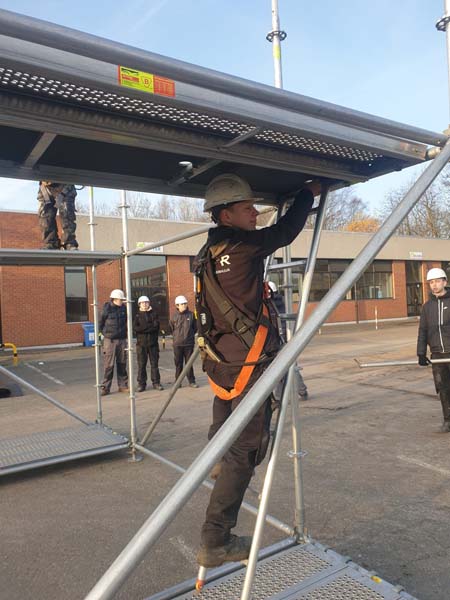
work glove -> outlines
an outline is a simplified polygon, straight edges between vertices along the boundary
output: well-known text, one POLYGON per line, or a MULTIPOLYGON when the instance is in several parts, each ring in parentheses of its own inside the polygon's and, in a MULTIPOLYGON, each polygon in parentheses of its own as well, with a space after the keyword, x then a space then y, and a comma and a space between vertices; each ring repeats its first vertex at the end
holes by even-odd
POLYGON ((418 356, 418 364, 421 366, 427 366, 431 364, 431 362, 427 357, 426 355, 421 354, 419 355, 418 356))
POLYGON ((100 333, 99 331, 98 336, 98 341, 101 345, 102 344, 104 339, 104 336, 101 331, 100 333))

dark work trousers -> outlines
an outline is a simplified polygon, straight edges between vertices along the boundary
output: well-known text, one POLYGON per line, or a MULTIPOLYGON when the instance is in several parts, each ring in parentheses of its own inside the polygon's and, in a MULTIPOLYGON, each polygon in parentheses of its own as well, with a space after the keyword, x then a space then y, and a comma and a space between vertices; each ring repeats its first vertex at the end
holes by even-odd
MULTIPOLYGON (((192 355, 194 347, 192 346, 177 346, 179 345, 173 347, 174 354, 175 372, 175 380, 177 380, 182 371, 184 366, 192 355)), ((192 366, 187 375, 189 383, 195 383, 195 377, 194 372, 192 366)))
MULTIPOLYGON (((230 531, 236 524, 239 510, 245 493, 253 473, 254 468, 264 459, 270 439, 271 402, 269 398, 261 407, 223 457, 221 470, 211 495, 210 500, 201 534, 202 544, 207 547, 221 546, 229 542, 230 531)), ((213 405, 213 422, 209 430, 208 439, 212 438, 221 426, 245 397, 246 390, 243 394, 230 401, 219 399, 216 395, 213 405)), ((253 384, 255 379, 246 387, 247 391, 253 384)))
POLYGON ((128 388, 128 378, 126 364, 126 353, 127 339, 116 339, 112 340, 105 337, 103 341, 104 380, 101 385, 106 391, 110 391, 114 373, 114 364, 117 363, 117 379, 119 388, 128 388))
MULTIPOLYGON (((450 363, 443 363, 439 364, 433 364, 432 369, 435 386, 441 402, 444 421, 450 422, 450 363)), ((450 358, 450 353, 443 354, 437 353, 432 353, 432 359, 445 358, 450 358)))
POLYGON ((160 374, 158 366, 159 362, 159 347, 157 343, 150 346, 136 344, 136 349, 138 368, 137 380, 139 385, 145 386, 147 382, 147 361, 150 361, 151 373, 151 380, 153 385, 160 384, 160 374))

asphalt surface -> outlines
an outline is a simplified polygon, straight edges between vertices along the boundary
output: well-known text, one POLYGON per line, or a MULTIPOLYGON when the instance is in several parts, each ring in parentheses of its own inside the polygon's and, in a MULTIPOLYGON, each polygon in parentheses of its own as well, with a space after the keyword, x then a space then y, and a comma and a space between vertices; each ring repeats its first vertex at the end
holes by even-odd
MULTIPOLYGON (((380 324, 378 331, 371 326, 326 327, 311 343, 300 360, 311 399, 301 403, 302 445, 308 454, 304 461, 304 488, 307 528, 312 538, 332 548, 422 600, 447 600, 450 596, 450 487, 450 434, 438 433, 442 413, 433 388, 431 369, 416 366, 360 369, 353 358, 366 362, 414 358, 417 323, 407 322, 395 325, 380 324)), ((126 452, 104 455, 2 477, 0 498, 1 532, 0 559, 0 598, 11 600, 76 600, 84 597, 180 477, 176 471, 147 456, 141 463, 130 463, 126 452)), ((209 490, 200 488, 117 594, 120 600, 140 599, 196 575, 195 555, 209 490)), ((24 354, 15 368, 6 355, 0 355, 0 363, 91 421, 96 418, 93 349, 78 349, 24 354)), ((178 392, 147 446, 160 455, 186 468, 205 445, 211 407, 211 394, 199 365, 195 365, 199 390, 184 387, 178 392)), ((77 425, 75 421, 39 397, 23 390, 24 395, 0 400, 0 437, 6 438, 77 425)), ((289 524, 293 516, 292 465, 286 454, 291 447, 290 422, 283 433, 282 449, 269 512, 289 524)), ((118 432, 129 435, 128 397, 116 392, 103 399, 104 422, 118 432)), ((137 416, 140 435, 146 430, 168 393, 149 390, 137 396, 137 416)), ((174 380, 171 346, 161 352, 161 380, 166 387, 174 380)), ((265 468, 258 469, 247 494, 246 501, 257 505, 265 468)), ((241 510, 237 532, 251 534, 253 518, 241 510)), ((280 532, 267 525, 263 542, 265 546, 283 538, 280 532)))

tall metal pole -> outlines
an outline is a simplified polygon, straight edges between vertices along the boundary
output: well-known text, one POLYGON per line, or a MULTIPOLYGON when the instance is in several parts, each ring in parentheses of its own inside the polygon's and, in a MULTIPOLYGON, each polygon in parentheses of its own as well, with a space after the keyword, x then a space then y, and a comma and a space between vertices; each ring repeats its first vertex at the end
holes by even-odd
POLYGON ((134 353, 133 342, 132 301, 131 279, 128 250, 129 250, 128 231, 126 190, 121 190, 121 203, 123 242, 123 254, 126 292, 127 316, 127 342, 128 372, 129 402, 130 400, 130 438, 132 450, 132 459, 136 460, 136 453, 134 447, 137 441, 137 426, 135 396, 134 374, 133 351, 134 353))
POLYGON ((278 0, 272 0, 272 31, 267 34, 266 39, 273 44, 273 57, 274 65, 275 87, 279 88, 283 88, 282 73, 281 48, 281 43, 286 37, 286 33, 280 29, 280 25, 278 7, 278 0))
MULTIPOLYGON (((436 23, 436 27, 438 30, 446 33, 447 64, 448 70, 448 78, 449 100, 450 105, 450 30, 449 26, 450 20, 450 0, 444 0, 444 9, 445 13, 443 17, 436 23)), ((450 114, 449 117, 450 120, 450 114)), ((449 127, 450 130, 450 124, 449 127)))
MULTIPOLYGON (((102 409, 101 394, 100 390, 101 386, 100 361, 99 321, 98 310, 98 297, 97 276, 96 267, 94 264, 92 267, 92 292, 93 300, 92 304, 93 310, 94 332, 95 366, 95 370, 96 382, 95 386, 96 390, 97 412, 97 417, 96 421, 101 424, 102 422, 102 409)), ((92 251, 95 251, 95 229, 96 223, 94 223, 94 193, 92 185, 89 189, 89 223, 88 223, 90 230, 90 246, 92 251)))

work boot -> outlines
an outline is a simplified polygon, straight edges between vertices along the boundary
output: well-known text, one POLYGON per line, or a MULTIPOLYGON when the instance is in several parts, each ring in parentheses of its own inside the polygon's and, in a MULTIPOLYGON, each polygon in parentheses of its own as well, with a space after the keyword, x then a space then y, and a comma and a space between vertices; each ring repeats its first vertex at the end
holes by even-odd
POLYGON ((298 400, 300 401, 304 401, 308 400, 308 392, 306 391, 303 392, 298 394, 298 400))
POLYGON ((190 382, 189 385, 189 387, 194 388, 199 388, 198 384, 195 382, 190 382))
POLYGON ((119 387, 118 390, 119 392, 124 393, 129 393, 129 388, 127 387, 119 387))
POLYGON ((450 432, 450 421, 446 421, 446 419, 441 426, 440 429, 440 430, 442 433, 446 433, 450 432))
POLYGON ((100 392, 101 396, 105 396, 109 394, 110 392, 110 391, 103 387, 102 387, 100 392))
POLYGON ((51 244, 47 244, 43 245, 41 249, 46 250, 59 250, 60 248, 59 244, 55 244, 49 243, 51 244))
POLYGON ((201 546, 197 555, 197 561, 199 565, 208 568, 218 567, 219 566, 226 562, 233 562, 242 561, 248 559, 251 547, 252 538, 248 536, 239 536, 231 535, 228 543, 222 546, 212 547, 201 546))
POLYGON ((78 251, 78 246, 68 244, 64 246, 64 249, 68 251, 78 251))
POLYGON ((137 392, 144 392, 146 390, 146 386, 145 384, 143 385, 139 385, 137 389, 137 392))
POLYGON ((159 383, 154 383, 153 385, 153 389, 160 391, 164 390, 163 386, 159 383))

